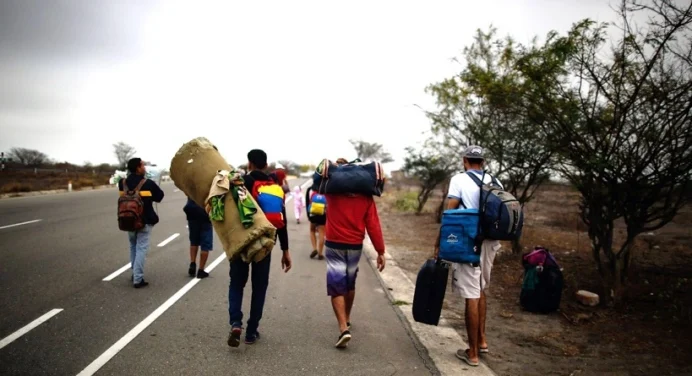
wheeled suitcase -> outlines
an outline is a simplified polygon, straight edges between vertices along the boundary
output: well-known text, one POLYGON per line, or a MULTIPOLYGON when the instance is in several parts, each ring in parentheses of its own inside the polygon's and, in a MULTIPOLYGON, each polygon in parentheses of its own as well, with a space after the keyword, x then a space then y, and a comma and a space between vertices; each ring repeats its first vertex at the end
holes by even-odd
POLYGON ((444 300, 449 272, 449 264, 442 261, 432 258, 425 261, 417 276, 413 302, 412 309, 413 316, 415 321, 431 325, 438 325, 444 300))

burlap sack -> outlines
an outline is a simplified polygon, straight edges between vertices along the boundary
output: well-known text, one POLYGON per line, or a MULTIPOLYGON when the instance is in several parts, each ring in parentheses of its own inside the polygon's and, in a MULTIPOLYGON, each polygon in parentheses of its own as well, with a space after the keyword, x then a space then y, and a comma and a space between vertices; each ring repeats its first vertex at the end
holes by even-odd
MULTIPOLYGON (((204 207, 214 178, 219 170, 229 170, 233 169, 206 138, 196 138, 182 146, 171 161, 170 176, 176 186, 200 206, 204 207)), ((220 222, 212 220, 213 227, 222 243, 225 252, 229 260, 240 257, 246 262, 262 260, 274 247, 276 229, 267 220, 259 205, 255 203, 258 211, 253 217, 254 225, 247 229, 241 224, 237 205, 230 193, 225 196, 225 209, 224 220, 220 222)))

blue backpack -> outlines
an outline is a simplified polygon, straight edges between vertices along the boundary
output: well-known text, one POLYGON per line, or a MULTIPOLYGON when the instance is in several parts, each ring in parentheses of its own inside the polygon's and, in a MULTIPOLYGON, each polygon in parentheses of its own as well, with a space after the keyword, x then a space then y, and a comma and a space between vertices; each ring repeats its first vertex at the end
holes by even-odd
POLYGON ((443 212, 440 229, 439 258, 446 261, 456 263, 468 263, 475 264, 480 262, 480 250, 478 241, 479 221, 480 218, 478 209, 467 209, 448 209, 443 212))
POLYGON ((467 173, 480 188, 480 203, 479 207, 480 221, 480 234, 482 239, 501 240, 509 241, 518 240, 521 236, 524 218, 522 208, 519 202, 513 195, 508 192, 504 191, 498 181, 493 176, 491 183, 487 184, 483 183, 485 172, 483 174, 483 178, 479 178, 476 174, 467 171, 467 173))

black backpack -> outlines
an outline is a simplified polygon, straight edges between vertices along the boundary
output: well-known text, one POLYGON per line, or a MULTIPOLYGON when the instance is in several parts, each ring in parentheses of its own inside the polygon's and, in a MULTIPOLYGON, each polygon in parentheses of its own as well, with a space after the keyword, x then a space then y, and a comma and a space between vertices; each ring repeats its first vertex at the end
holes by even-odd
POLYGON ((564 281, 563 275, 561 270, 555 259, 547 249, 540 247, 536 247, 532 252, 525 254, 522 258, 522 264, 524 268, 524 278, 521 291, 520 300, 520 304, 526 311, 538 313, 548 313, 556 311, 559 308, 564 281))

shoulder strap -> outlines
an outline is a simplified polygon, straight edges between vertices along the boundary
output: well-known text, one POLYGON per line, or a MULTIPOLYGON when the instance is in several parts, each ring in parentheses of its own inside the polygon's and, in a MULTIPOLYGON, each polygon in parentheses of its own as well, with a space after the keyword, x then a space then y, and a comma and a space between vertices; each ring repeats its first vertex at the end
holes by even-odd
MULTIPOLYGON (((478 176, 470 171, 466 171, 466 174, 480 187, 482 187, 484 181, 478 178, 478 176)), ((483 179, 484 179, 485 174, 485 170, 483 173, 483 179)))
POLYGON ((145 183, 147 179, 148 178, 143 178, 136 187, 134 191, 135 194, 138 194, 141 189, 145 183))

